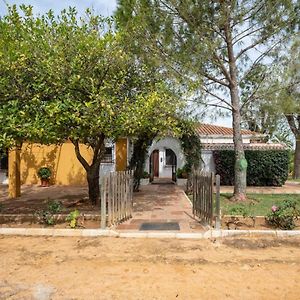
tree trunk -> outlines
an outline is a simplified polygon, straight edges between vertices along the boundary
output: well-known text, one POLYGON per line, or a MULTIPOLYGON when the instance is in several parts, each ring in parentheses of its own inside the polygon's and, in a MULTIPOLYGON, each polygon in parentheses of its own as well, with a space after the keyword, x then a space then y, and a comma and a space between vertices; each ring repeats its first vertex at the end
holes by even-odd
POLYGON ((100 193, 99 178, 100 164, 91 165, 87 173, 88 190, 90 202, 94 205, 96 205, 100 204, 100 193))
POLYGON ((300 177, 300 135, 296 136, 296 145, 294 157, 294 167, 293 178, 295 179, 299 179, 300 177))
POLYGON ((236 201, 242 201, 246 200, 246 185, 247 167, 247 163, 244 152, 241 131, 241 117, 239 109, 238 110, 234 109, 232 114, 233 118, 233 136, 235 155, 235 164, 234 171, 235 169, 234 189, 234 193, 232 199, 236 201))
POLYGON ((90 165, 85 158, 81 155, 80 151, 79 140, 71 140, 74 146, 76 155, 77 158, 87 172, 87 178, 89 193, 89 198, 92 204, 95 205, 100 203, 100 186, 99 179, 100 173, 99 175, 101 160, 103 157, 105 148, 105 144, 104 142, 105 136, 101 133, 95 142, 92 146, 93 150, 93 157, 92 162, 90 165))
POLYGON ((236 201, 242 201, 246 200, 246 185, 247 163, 244 153, 242 136, 241 133, 241 115, 240 100, 238 88, 238 72, 236 62, 236 58, 234 54, 232 38, 232 28, 230 25, 230 13, 228 10, 228 19, 224 27, 226 39, 228 55, 229 65, 229 80, 229 85, 231 101, 232 111, 233 137, 235 156, 235 168, 234 193, 232 199, 236 201))

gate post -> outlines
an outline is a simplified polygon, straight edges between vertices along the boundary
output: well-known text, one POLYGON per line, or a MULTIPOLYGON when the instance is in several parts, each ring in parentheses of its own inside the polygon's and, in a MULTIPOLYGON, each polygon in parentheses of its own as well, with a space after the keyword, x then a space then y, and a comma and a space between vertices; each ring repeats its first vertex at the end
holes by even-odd
POLYGON ((220 230, 221 226, 220 208, 220 175, 216 175, 216 214, 215 225, 215 229, 220 230))
POLYGON ((105 229, 106 227, 106 204, 107 186, 107 179, 105 176, 102 181, 101 188, 101 229, 105 229))

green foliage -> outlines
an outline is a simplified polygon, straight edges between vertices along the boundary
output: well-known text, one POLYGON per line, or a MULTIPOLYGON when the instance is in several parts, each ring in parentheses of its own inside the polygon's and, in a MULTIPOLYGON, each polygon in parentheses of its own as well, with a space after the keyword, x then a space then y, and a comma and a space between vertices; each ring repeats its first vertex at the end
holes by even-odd
POLYGON ((36 214, 40 223, 45 224, 43 225, 51 226, 55 225, 56 221, 56 219, 54 215, 58 213, 62 210, 62 203, 56 200, 51 200, 49 201, 48 201, 46 209, 39 211, 36 214))
POLYGON ((80 213, 77 209, 73 211, 69 213, 70 214, 66 217, 66 221, 69 222, 69 226, 74 229, 75 228, 76 228, 78 224, 77 223, 78 219, 80 215, 80 213))
POLYGON ((300 208, 300 195, 294 194, 259 194, 247 194, 248 200, 244 202, 238 203, 230 200, 233 194, 221 194, 221 210, 224 215, 231 215, 231 214, 235 215, 236 206, 241 207, 246 211, 248 216, 266 216, 270 211, 270 207, 273 205, 280 206, 284 200, 291 200, 297 202, 297 207, 300 208))
POLYGON ((56 200, 51 200, 47 202, 47 204, 46 208, 37 212, 36 215, 40 223, 49 226, 55 225, 56 221, 56 219, 54 215, 62 211, 62 204, 60 201, 56 200))
POLYGON ((295 221, 300 215, 300 211, 298 210, 296 201, 292 200, 285 200, 282 204, 277 207, 278 206, 272 206, 271 211, 266 217, 266 221, 272 226, 276 228, 278 228, 286 230, 291 230, 295 228, 296 226, 295 221))
POLYGON ((189 173, 190 173, 191 170, 187 164, 186 164, 182 167, 184 168, 178 168, 176 172, 177 179, 178 178, 187 178, 189 173))
POLYGON ((242 215, 244 217, 248 216, 248 210, 246 206, 242 204, 237 204, 229 208, 228 213, 231 215, 242 215))
POLYGON ((50 169, 47 167, 43 167, 38 170, 38 174, 39 178, 44 179, 48 179, 50 178, 52 174, 50 169))
POLYGON ((200 166, 202 160, 201 155, 201 142, 199 137, 195 131, 195 127, 194 129, 195 124, 194 123, 183 120, 182 121, 179 125, 179 126, 181 133, 180 140, 182 149, 184 153, 186 161, 186 163, 184 167, 184 172, 190 173, 193 169, 197 170, 200 166))
MULTIPOLYGON (((228 112, 232 115, 233 120, 239 120, 244 112, 245 104, 259 100, 256 93, 260 85, 267 77, 276 53, 280 53, 281 47, 285 44, 289 44, 291 36, 299 24, 299 1, 287 0, 272 1, 266 0, 219 1, 201 0, 192 1, 184 0, 149 0, 145 1, 131 0, 119 0, 116 12, 119 28, 123 28, 127 33, 128 44, 132 44, 136 54, 145 57, 153 65, 159 66, 160 70, 172 84, 180 86, 180 90, 186 93, 184 95, 189 101, 202 104, 201 112, 205 115, 207 111, 213 114, 228 112), (256 67, 266 62, 265 66, 261 68, 256 67), (204 109, 210 106, 214 111, 204 109), (247 80, 255 84, 246 84, 247 80), (243 94, 243 104, 240 98, 243 94)), ((241 159, 245 156, 241 146, 240 121, 235 121, 234 127, 236 159, 241 159)), ((235 185, 239 191, 237 197, 241 198, 245 191, 246 181, 245 170, 240 170, 236 163, 236 180, 235 185)))
POLYGON ((53 213, 51 214, 56 214, 60 212, 61 212, 61 211, 63 207, 61 202, 57 200, 52 200, 48 202, 48 206, 47 207, 49 212, 53 213))
MULTIPOLYGON (((247 174, 247 184, 251 186, 282 186, 288 178, 288 169, 289 159, 287 150, 270 150, 266 151, 252 150, 245 151, 245 156, 248 163, 247 174)), ((213 151, 213 155, 216 167, 216 173, 221 176, 221 185, 234 185, 234 151, 230 150, 219 150, 217 151, 213 151)))
POLYGON ((124 32, 115 30, 114 19, 94 15, 89 9, 82 19, 73 8, 64 10, 56 17, 51 10, 44 15, 33 15, 32 7, 22 5, 19 10, 16 6, 8 7, 8 14, 0 18, 0 71, 1 75, 0 82, 0 146, 12 147, 25 141, 39 142, 44 144, 61 143, 69 139, 74 144, 76 156, 88 174, 90 200, 94 205, 99 197, 99 167, 104 154, 105 139, 115 140, 122 136, 139 136, 141 132, 150 132, 151 134, 171 128, 177 124, 173 117, 181 107, 182 101, 171 92, 169 86, 158 72, 131 53, 128 43, 124 40, 124 32), (88 162, 81 154, 80 143, 92 148, 93 158, 88 162))
POLYGON ((143 174, 143 178, 145 179, 149 178, 149 173, 146 171, 144 171, 143 174))

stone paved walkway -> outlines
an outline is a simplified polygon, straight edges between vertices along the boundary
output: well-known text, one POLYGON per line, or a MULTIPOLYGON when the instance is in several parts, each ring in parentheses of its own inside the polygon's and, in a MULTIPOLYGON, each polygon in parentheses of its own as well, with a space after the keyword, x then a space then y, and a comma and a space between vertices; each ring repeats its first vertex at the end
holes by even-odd
POLYGON ((134 194, 134 209, 133 218, 121 224, 117 228, 117 230, 123 230, 138 231, 142 223, 157 222, 161 223, 168 222, 178 222, 180 227, 180 232, 197 232, 205 230, 203 226, 193 217, 191 204, 185 195, 183 189, 174 184, 149 184, 151 185, 142 186, 140 192, 134 194))

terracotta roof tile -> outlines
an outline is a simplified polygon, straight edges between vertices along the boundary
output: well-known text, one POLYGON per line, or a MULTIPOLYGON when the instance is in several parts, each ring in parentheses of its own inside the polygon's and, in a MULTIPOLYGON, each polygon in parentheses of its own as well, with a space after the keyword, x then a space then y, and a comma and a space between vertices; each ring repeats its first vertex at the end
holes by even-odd
MULTIPOLYGON (((196 131, 200 136, 205 135, 228 135, 232 136, 233 134, 233 130, 232 128, 214 125, 208 124, 200 124, 196 126, 196 131)), ((242 135, 255 135, 260 134, 249 130, 241 130, 242 135)))

